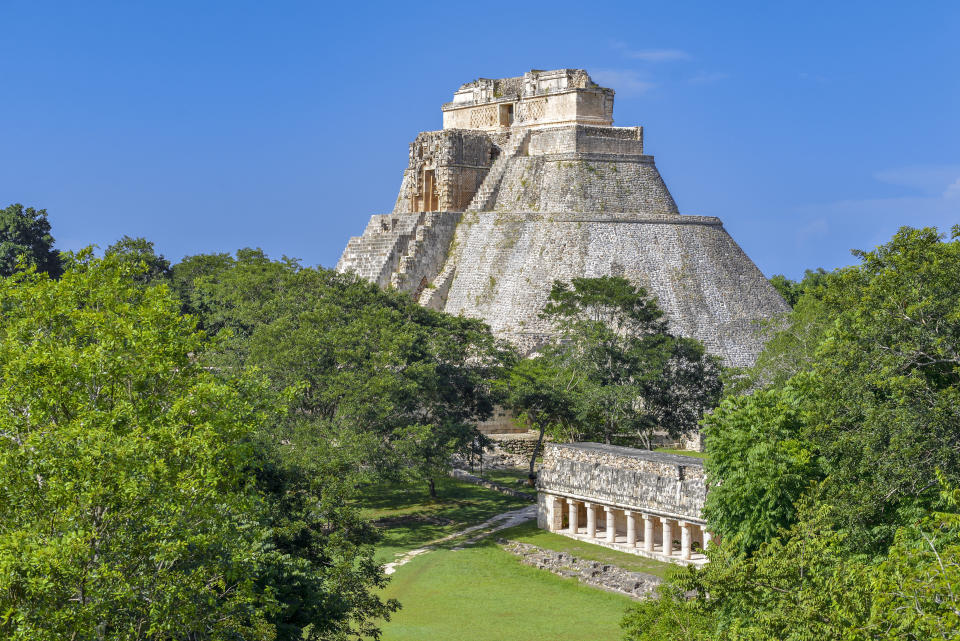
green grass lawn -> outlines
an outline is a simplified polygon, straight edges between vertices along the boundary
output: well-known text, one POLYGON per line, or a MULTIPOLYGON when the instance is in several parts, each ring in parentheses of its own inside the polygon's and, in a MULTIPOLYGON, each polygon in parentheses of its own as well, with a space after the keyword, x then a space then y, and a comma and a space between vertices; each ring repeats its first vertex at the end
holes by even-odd
POLYGON ((562 552, 566 552, 583 559, 612 564, 627 570, 647 573, 664 577, 678 566, 640 556, 614 550, 556 534, 537 528, 535 521, 499 531, 495 536, 531 544, 547 549, 562 552))
POLYGON ((437 480, 438 499, 430 499, 426 485, 381 485, 364 488, 357 500, 363 517, 372 520, 387 518, 408 517, 408 522, 383 528, 384 538, 377 547, 377 560, 382 563, 394 560, 396 555, 485 520, 497 514, 529 505, 530 501, 509 496, 468 483, 445 477, 437 480), (450 522, 446 523, 430 523, 430 518, 450 522))
POLYGON ((702 459, 706 459, 708 455, 704 452, 691 450, 687 450, 664 448, 656 448, 654 451, 680 455, 694 457, 702 459))
POLYGON ((475 546, 459 550, 440 549, 424 554, 399 569, 383 593, 385 597, 398 599, 404 607, 382 626, 384 641, 610 641, 622 638, 619 623, 630 601, 627 597, 584 586, 573 579, 567 579, 521 564, 518 559, 487 540, 475 546))

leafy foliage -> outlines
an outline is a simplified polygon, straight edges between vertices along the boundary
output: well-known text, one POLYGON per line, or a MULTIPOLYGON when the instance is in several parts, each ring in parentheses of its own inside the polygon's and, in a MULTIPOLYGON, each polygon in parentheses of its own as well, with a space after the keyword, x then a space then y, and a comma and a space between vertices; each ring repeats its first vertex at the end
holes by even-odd
POLYGON ((466 449, 478 435, 474 424, 490 416, 495 399, 494 382, 513 352, 493 339, 488 328, 480 321, 447 315, 421 307, 405 294, 385 291, 354 276, 326 270, 303 268, 294 260, 271 261, 259 250, 242 250, 228 268, 216 268, 194 280, 190 305, 199 312, 204 326, 223 340, 207 362, 226 371, 255 365, 267 375, 276 389, 302 386, 294 414, 277 436, 296 442, 302 456, 314 456, 314 448, 328 441, 338 442, 337 454, 354 467, 361 465, 368 478, 415 478, 428 479, 448 468, 451 453, 466 449))
POLYGON ((30 271, 0 281, 0 404, 7 410, 0 414, 0 611, 0 628, 5 638, 230 639, 346 638, 351 632, 376 633, 369 622, 395 608, 369 593, 385 579, 372 559, 373 534, 346 504, 341 486, 327 475, 296 476, 296 468, 275 464, 280 455, 262 436, 280 415, 282 402, 255 376, 235 372, 225 377, 200 365, 207 340, 180 311, 166 287, 146 287, 134 281, 139 269, 115 255, 96 261, 87 250, 71 260, 61 281, 30 271))
POLYGON ((631 443, 638 438, 649 449, 653 431, 662 430, 674 438, 694 430, 704 411, 715 404, 721 392, 720 367, 716 358, 707 355, 699 341, 670 335, 661 310, 645 290, 620 277, 576 278, 569 284, 556 281, 543 315, 553 322, 559 333, 559 340, 549 357, 576 377, 575 422, 577 440, 596 439, 609 444, 622 435, 631 443))
POLYGON ((503 383, 505 388, 504 399, 505 405, 516 412, 516 419, 521 423, 538 432, 538 440, 529 460, 529 476, 533 477, 536 460, 540 452, 544 438, 548 434, 556 438, 568 437, 574 418, 575 391, 580 377, 573 369, 562 365, 562 354, 558 354, 556 350, 548 349, 546 354, 531 358, 518 360, 508 373, 503 383))
POLYGON ((150 284, 167 281, 171 274, 169 261, 161 254, 155 254, 154 243, 142 237, 133 238, 126 235, 105 250, 105 256, 114 256, 133 265, 138 267, 134 277, 136 281, 142 284, 150 284))
POLYGON ((0 277, 11 275, 20 268, 33 267, 38 271, 48 273, 55 277, 60 274, 61 266, 59 252, 53 249, 54 239, 51 234, 51 229, 45 209, 37 210, 31 207, 24 208, 22 204, 17 203, 0 210, 0 277))
POLYGON ((821 286, 828 274, 823 268, 819 268, 815 270, 806 269, 803 280, 799 282, 787 278, 781 274, 776 274, 768 280, 792 308, 806 292, 814 288, 821 286))
POLYGON ((196 292, 195 287, 196 281, 202 277, 209 278, 216 278, 218 274, 230 268, 234 265, 233 257, 227 253, 203 254, 184 257, 180 262, 172 266, 170 270, 170 287, 181 302, 182 310, 186 313, 196 316, 199 324, 203 329, 202 321, 210 312, 196 292))
POLYGON ((723 479, 709 490, 704 515, 717 535, 732 539, 742 551, 751 551, 794 522, 796 503, 822 475, 818 458, 810 443, 803 438, 804 417, 799 390, 789 386, 782 389, 763 390, 751 395, 724 400, 714 413, 704 419, 704 434, 709 444, 710 458, 705 462, 710 479, 723 479))
POLYGON ((629 639, 684 638, 658 623, 670 606, 694 618, 711 639, 955 639, 960 631, 955 587, 960 579, 960 533, 956 488, 960 482, 960 256, 960 227, 954 227, 951 241, 945 242, 935 229, 901 229, 890 242, 869 252, 855 252, 862 263, 824 276, 816 286, 804 291, 789 320, 794 324, 771 342, 759 365, 769 386, 745 397, 729 399, 706 421, 711 487, 707 509, 710 526, 723 535, 710 552, 711 563, 701 571, 690 570, 673 579, 657 606, 642 604, 626 620, 629 639))

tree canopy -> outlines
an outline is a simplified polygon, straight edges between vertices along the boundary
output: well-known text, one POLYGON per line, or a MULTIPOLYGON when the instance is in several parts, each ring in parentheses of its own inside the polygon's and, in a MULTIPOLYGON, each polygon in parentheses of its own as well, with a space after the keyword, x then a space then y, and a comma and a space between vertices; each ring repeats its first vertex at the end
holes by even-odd
POLYGON ((452 453, 465 450, 478 435, 475 424, 491 416, 496 398, 496 381, 513 357, 512 349, 494 339, 487 326, 479 321, 445 314, 421 307, 403 293, 384 290, 353 275, 302 267, 294 260, 271 261, 259 250, 241 250, 232 261, 211 260, 216 266, 194 279, 189 305, 198 313, 204 327, 219 339, 206 362, 225 371, 256 365, 278 390, 299 384, 303 391, 281 437, 298 441, 305 450, 314 442, 336 440, 340 450, 368 478, 418 478, 428 481, 448 469, 452 453))
POLYGON ((133 238, 126 235, 105 250, 105 256, 115 256, 134 265, 140 266, 135 275, 136 281, 145 284, 169 280, 171 272, 169 261, 165 259, 163 255, 155 252, 154 243, 142 237, 133 238))
POLYGON ((855 252, 861 264, 828 274, 802 293, 783 331, 771 340, 752 377, 766 385, 745 396, 728 398, 704 422, 710 490, 704 515, 721 540, 709 552, 711 563, 702 570, 686 570, 665 588, 661 602, 637 606, 624 620, 629 639, 954 639, 960 626, 955 588, 960 558, 956 487, 960 486, 960 277, 960 225, 947 241, 934 229, 902 228, 889 242, 873 250, 855 252), (685 636, 669 625, 686 619, 697 635, 685 636))
POLYGON ((22 204, 17 203, 0 210, 0 277, 11 275, 20 268, 33 267, 37 270, 57 276, 61 270, 59 253, 53 248, 54 240, 45 209, 24 208, 22 204))
POLYGON ((181 311, 166 287, 137 284, 138 268, 116 256, 96 260, 88 250, 71 259, 60 281, 32 270, 0 280, 0 403, 6 409, 0 416, 0 618, 4 638, 33 640, 75 638, 315 639, 377 633, 371 623, 394 608, 370 592, 385 580, 372 555, 373 532, 346 503, 342 482, 315 465, 310 476, 284 462, 268 433, 287 405, 255 372, 216 372, 202 365, 207 339, 181 311))
POLYGON ((697 340, 670 335, 662 311, 645 290, 624 278, 607 276, 598 278, 574 278, 569 284, 556 281, 542 315, 553 323, 557 331, 557 342, 544 354, 558 367, 566 368, 574 385, 575 439, 580 440, 597 440, 610 443, 623 439, 625 444, 639 443, 650 449, 654 432, 661 431, 675 439, 694 431, 704 411, 714 406, 721 392, 719 360, 709 355, 697 340))

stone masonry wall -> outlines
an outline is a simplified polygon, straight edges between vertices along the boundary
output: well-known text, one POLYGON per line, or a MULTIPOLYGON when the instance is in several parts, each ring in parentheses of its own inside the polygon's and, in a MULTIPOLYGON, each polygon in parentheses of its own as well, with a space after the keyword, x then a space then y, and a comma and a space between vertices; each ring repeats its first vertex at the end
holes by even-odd
POLYGON ((581 583, 607 590, 621 593, 638 600, 651 597, 662 582, 660 578, 653 575, 625 570, 611 564, 581 559, 568 553, 549 550, 521 542, 501 539, 497 541, 509 552, 521 558, 521 563, 567 578, 577 578, 581 583))
POLYGON ((718 219, 708 217, 622 213, 593 214, 467 212, 460 222, 445 271, 452 275, 444 308, 447 312, 485 319, 497 335, 507 338, 525 350, 535 349, 552 330, 539 316, 555 279, 567 281, 574 277, 623 276, 647 289, 666 313, 672 332, 702 340, 710 352, 722 356, 730 366, 751 366, 763 345, 756 322, 787 312, 790 308, 723 228, 718 219))
POLYGON ((493 210, 508 212, 563 212, 574 213, 597 212, 641 212, 651 214, 678 214, 677 206, 650 157, 643 156, 621 159, 610 156, 593 156, 586 154, 572 153, 541 156, 522 156, 511 160, 502 180, 493 210))
POLYGON ((388 286, 401 258, 405 253, 410 242, 423 219, 422 215, 412 214, 398 216, 388 214, 372 216, 362 236, 351 237, 336 267, 339 272, 351 271, 383 287, 388 286))
POLYGON ((432 283, 447 257, 450 243, 461 215, 459 212, 422 212, 418 214, 390 214, 373 216, 362 236, 351 238, 337 266, 337 271, 351 271, 384 287, 391 285, 401 290, 417 295, 432 283))
POLYGON ((702 510, 707 490, 702 460, 697 458, 594 443, 557 444, 545 444, 543 465, 538 476, 537 485, 542 497, 546 493, 602 503, 624 509, 641 510, 659 515, 702 522, 702 510))
POLYGON ((416 299, 425 289, 434 287, 433 282, 446 260, 450 244, 461 216, 460 212, 431 212, 423 215, 423 223, 416 228, 413 241, 408 244, 405 254, 400 258, 398 266, 391 279, 391 284, 399 290, 411 293, 416 299))
POLYGON ((590 153, 613 154, 628 156, 643 156, 643 127, 600 127, 580 125, 562 127, 555 127, 532 132, 529 147, 529 155, 539 155, 563 153, 590 153))
POLYGON ((788 312, 790 308, 715 218, 681 215, 652 158, 644 154, 642 127, 612 127, 613 90, 596 87, 583 70, 531 71, 517 79, 480 79, 457 90, 453 102, 442 106, 445 130, 420 133, 410 147, 409 163, 393 213, 372 217, 362 236, 351 238, 336 269, 354 272, 382 286, 392 285, 413 294, 422 305, 485 320, 498 337, 506 338, 528 353, 543 343, 553 329, 539 316, 554 281, 577 277, 622 276, 647 289, 665 312, 672 332, 701 340, 709 350, 733 366, 751 366, 764 345, 757 324, 788 312), (493 120, 482 126, 473 124, 465 108, 489 110, 493 120), (515 123, 502 123, 511 106, 504 102, 515 102, 515 123))

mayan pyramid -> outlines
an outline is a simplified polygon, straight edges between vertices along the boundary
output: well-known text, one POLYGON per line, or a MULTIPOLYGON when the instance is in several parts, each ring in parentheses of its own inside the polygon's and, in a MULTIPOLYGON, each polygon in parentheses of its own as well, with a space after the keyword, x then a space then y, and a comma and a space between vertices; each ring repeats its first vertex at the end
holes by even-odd
POLYGON ((378 284, 410 292, 422 305, 486 320, 496 334, 532 351, 549 335, 550 328, 539 316, 554 280, 618 274, 640 284, 657 297, 675 333, 699 339, 730 366, 752 365, 763 345, 756 323, 788 311, 788 306, 715 217, 681 215, 651 156, 643 152, 643 127, 613 127, 613 90, 597 86, 583 69, 526 72, 521 78, 479 79, 463 85, 443 107, 443 130, 420 133, 410 146, 409 160, 392 213, 372 216, 362 236, 351 238, 336 269, 354 272, 378 284))

